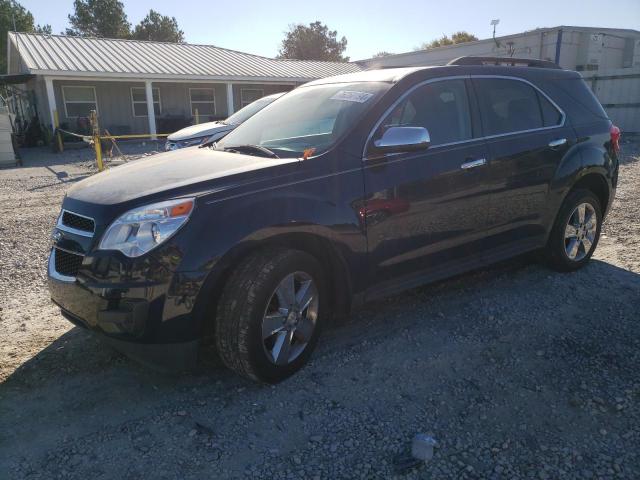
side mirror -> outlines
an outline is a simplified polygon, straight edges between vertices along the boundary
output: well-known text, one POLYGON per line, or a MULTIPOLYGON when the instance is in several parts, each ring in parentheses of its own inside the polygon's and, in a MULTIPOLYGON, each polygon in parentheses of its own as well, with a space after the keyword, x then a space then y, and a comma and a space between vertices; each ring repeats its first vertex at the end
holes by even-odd
POLYGON ((396 127, 390 127, 385 130, 381 138, 374 141, 372 150, 376 153, 394 153, 416 151, 427 149, 430 144, 430 138, 428 130, 423 127, 398 126, 396 127))

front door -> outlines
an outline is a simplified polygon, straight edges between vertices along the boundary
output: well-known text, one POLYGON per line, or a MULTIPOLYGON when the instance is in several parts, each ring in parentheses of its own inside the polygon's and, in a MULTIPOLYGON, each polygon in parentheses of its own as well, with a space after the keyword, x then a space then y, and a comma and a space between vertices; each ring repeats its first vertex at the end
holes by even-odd
POLYGON ((371 141, 380 137, 386 128, 393 126, 412 126, 425 127, 430 134, 431 146, 424 151, 373 156, 369 155, 364 160, 364 172, 366 200, 362 214, 366 226, 371 272, 371 284, 384 291, 401 289, 420 284, 428 278, 446 276, 448 266, 464 263, 465 259, 478 258, 482 252, 488 203, 488 172, 486 144, 474 127, 468 94, 468 81, 464 79, 432 80, 416 87, 393 107, 375 131, 371 141))

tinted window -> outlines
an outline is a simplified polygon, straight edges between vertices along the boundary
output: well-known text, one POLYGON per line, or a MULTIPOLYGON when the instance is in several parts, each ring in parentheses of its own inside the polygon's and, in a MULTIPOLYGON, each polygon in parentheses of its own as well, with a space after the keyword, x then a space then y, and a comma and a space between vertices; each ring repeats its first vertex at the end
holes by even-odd
POLYGON ((449 80, 427 84, 416 89, 391 112, 382 124, 378 136, 382 134, 383 130, 391 126, 414 126, 425 127, 429 132, 432 145, 442 144, 465 140, 472 138, 471 122, 468 102, 464 80, 449 80))
POLYGON ((521 81, 504 79, 495 79, 474 79, 479 99, 484 130, 485 135, 494 135, 544 127, 541 109, 537 92, 533 87, 521 81))
POLYGON ((544 126, 552 126, 559 125, 562 119, 561 113, 558 110, 548 99, 538 92, 538 96, 542 113, 544 126))
POLYGON ((608 119, 607 115, 589 87, 582 78, 576 76, 559 79, 556 78, 540 81, 541 87, 545 92, 549 94, 565 113, 570 120, 572 125, 584 125, 608 119))

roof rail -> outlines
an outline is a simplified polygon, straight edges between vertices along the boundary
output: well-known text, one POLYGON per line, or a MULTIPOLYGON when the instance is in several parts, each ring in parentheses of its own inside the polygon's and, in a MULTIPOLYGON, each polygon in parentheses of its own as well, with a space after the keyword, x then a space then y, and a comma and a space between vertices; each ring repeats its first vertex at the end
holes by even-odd
POLYGON ((563 69, 559 65, 553 62, 544 60, 507 57, 496 57, 474 56, 461 56, 447 63, 447 65, 497 65, 520 66, 542 68, 563 69))

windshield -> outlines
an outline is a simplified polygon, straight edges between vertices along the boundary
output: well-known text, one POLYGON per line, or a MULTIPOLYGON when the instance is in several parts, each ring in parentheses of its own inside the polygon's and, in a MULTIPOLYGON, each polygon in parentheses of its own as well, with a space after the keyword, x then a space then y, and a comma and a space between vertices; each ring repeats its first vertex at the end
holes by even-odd
POLYGON ((234 114, 228 117, 224 122, 225 124, 234 125, 239 125, 271 103, 279 97, 266 97, 257 100, 251 103, 240 110, 234 114))
POLYGON ((259 146, 263 151, 269 151, 280 157, 300 157, 307 151, 311 155, 317 155, 329 149, 342 135, 351 126, 360 119, 364 112, 371 107, 380 96, 389 89, 390 84, 379 82, 361 82, 318 85, 298 88, 289 93, 267 108, 247 120, 240 126, 217 143, 216 148, 234 151, 234 147, 252 146, 252 154, 260 154, 259 146))

